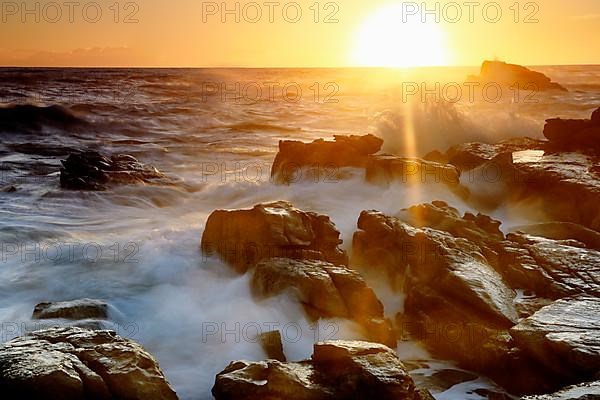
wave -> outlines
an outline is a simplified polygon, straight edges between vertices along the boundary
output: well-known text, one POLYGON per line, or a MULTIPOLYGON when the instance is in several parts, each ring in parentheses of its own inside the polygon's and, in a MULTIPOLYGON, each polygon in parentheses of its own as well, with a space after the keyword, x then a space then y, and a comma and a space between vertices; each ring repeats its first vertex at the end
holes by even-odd
POLYGON ((68 130, 75 127, 79 127, 88 125, 87 121, 77 116, 69 109, 59 105, 43 106, 39 106, 28 104, 14 105, 0 108, 0 132, 23 133, 42 131, 46 127, 56 128, 64 130, 68 130))

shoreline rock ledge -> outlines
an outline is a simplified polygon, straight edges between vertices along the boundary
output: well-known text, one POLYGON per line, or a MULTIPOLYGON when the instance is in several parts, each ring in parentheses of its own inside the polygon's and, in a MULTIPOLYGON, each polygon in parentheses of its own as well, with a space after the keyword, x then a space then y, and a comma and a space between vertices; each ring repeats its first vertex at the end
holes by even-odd
POLYGON ((167 381, 154 358, 135 342, 121 337, 112 331, 97 331, 73 327, 67 328, 56 327, 33 332, 0 345, 0 391, 2 398, 13 399, 44 400, 48 399, 77 400, 91 399, 98 400, 176 400, 178 397, 167 381))
POLYGON ((212 392, 216 400, 253 400, 276 399, 301 400, 360 400, 365 399, 392 400, 434 400, 429 391, 417 388, 404 366, 394 351, 383 345, 357 341, 329 341, 315 344, 312 359, 298 362, 284 363, 274 360, 256 362, 234 361, 223 371, 217 375, 212 392))

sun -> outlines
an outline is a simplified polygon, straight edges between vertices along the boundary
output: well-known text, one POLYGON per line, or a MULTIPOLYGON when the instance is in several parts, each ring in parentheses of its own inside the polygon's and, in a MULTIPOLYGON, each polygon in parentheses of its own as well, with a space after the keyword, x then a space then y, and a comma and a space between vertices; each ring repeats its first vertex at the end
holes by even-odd
POLYGON ((429 22, 422 23, 419 16, 408 16, 403 23, 403 14, 401 5, 390 5, 381 8, 368 17, 357 33, 354 50, 352 57, 353 64, 360 66, 403 67, 438 66, 447 65, 448 61, 444 33, 438 24, 429 22))

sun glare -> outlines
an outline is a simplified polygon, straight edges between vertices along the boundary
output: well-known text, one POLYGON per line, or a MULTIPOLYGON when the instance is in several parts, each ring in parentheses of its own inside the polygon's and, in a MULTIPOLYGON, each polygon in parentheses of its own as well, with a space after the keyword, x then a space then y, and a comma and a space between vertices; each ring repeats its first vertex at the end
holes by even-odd
POLYGON ((436 23, 423 22, 416 16, 410 16, 403 22, 402 6, 398 5, 391 5, 381 8, 368 17, 357 33, 355 49, 353 55, 353 64, 361 66, 402 67, 435 66, 447 65, 448 61, 443 32, 436 23))

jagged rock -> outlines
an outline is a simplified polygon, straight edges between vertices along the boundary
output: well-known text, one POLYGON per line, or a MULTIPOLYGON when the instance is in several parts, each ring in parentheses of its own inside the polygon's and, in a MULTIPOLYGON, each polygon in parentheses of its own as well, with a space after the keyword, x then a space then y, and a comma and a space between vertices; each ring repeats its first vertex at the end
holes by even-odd
POLYGON ((371 340, 383 343, 395 347, 396 342, 390 325, 384 319, 383 306, 373 291, 366 283, 360 274, 343 266, 337 266, 326 262, 315 260, 297 260, 281 258, 273 258, 258 263, 254 271, 251 284, 254 295, 259 298, 264 298, 277 295, 285 291, 293 291, 304 305, 308 313, 316 318, 322 317, 327 318, 337 317, 353 319, 364 327, 366 336, 371 340))
POLYGON ((544 395, 522 397, 522 400, 596 400, 600 399, 600 381, 595 381, 593 382, 585 383, 568 387, 561 390, 555 393, 544 395))
POLYGON ((77 328, 52 328, 31 333, 0 345, 0 386, 3 398, 24 398, 33 400, 54 398, 67 400, 98 399, 146 400, 153 399, 177 399, 176 395, 165 378, 154 358, 135 342, 122 338, 110 331, 94 331, 77 328))
POLYGON ((230 400, 241 399, 248 400, 279 399, 284 398, 292 400, 332 400, 359 399, 430 400, 434 399, 429 393, 416 387, 397 355, 390 349, 382 345, 364 342, 332 341, 315 344, 312 360, 293 363, 283 363, 271 360, 264 362, 251 362, 241 361, 233 362, 222 372, 218 374, 212 392, 217 400, 230 400))
POLYGON ((551 81, 551 79, 539 72, 534 71, 522 66, 499 61, 484 61, 481 68, 480 75, 476 77, 470 77, 471 79, 484 83, 495 83, 504 86, 513 87, 517 87, 522 90, 554 90, 567 91, 567 89, 557 83, 551 81))
POLYGON ((543 223, 516 227, 511 230, 517 233, 523 233, 534 236, 542 237, 559 241, 574 240, 580 243, 586 248, 596 250, 600 250, 600 233, 575 223, 563 222, 549 222, 547 223, 543 223))
POLYGON ((575 246, 570 241, 564 242, 515 233, 507 235, 507 241, 503 242, 499 252, 498 269, 512 286, 533 291, 539 296, 551 299, 558 299, 570 295, 585 293, 600 296, 600 252, 575 246))
POLYGON ((445 154, 438 151, 434 151, 425 155, 424 159, 440 163, 454 165, 461 171, 469 171, 474 169, 504 153, 510 153, 529 150, 543 150, 546 143, 545 141, 524 137, 503 140, 495 144, 479 143, 475 142, 456 145, 447 150, 445 154))
POLYGON ((383 140, 372 135, 358 136, 339 136, 334 136, 335 141, 316 140, 310 143, 305 143, 298 141, 279 141, 279 151, 274 161, 271 172, 272 177, 282 183, 289 183, 299 180, 299 171, 303 169, 313 169, 309 174, 314 178, 318 178, 321 174, 320 170, 328 169, 333 170, 346 167, 364 168, 370 155, 377 153, 383 144, 383 140))
POLYGON ((261 260, 276 257, 323 260, 340 265, 347 265, 347 254, 338 247, 341 243, 340 234, 327 216, 309 212, 305 212, 293 207, 289 202, 281 201, 273 203, 260 204, 251 209, 237 210, 216 210, 208 218, 201 242, 201 248, 206 255, 217 254, 242 274, 261 260))
POLYGON ((260 343, 268 358, 282 362, 287 362, 283 349, 281 334, 279 331, 271 331, 269 332, 261 333, 258 338, 259 342, 260 343))
POLYGON ((463 238, 457 238, 448 233, 428 228, 416 228, 393 218, 374 211, 364 211, 359 218, 358 225, 359 231, 355 233, 353 245, 354 253, 363 260, 370 258, 370 254, 381 252, 389 255, 387 262, 392 261, 396 273, 406 275, 411 282, 409 291, 420 285, 439 293, 441 297, 465 306, 475 313, 480 314, 503 326, 510 327, 517 319, 516 312, 513 306, 514 293, 504 282, 501 276, 491 267, 476 245, 463 238))
POLYGON ((457 168, 451 165, 438 163, 415 158, 407 158, 390 155, 378 155, 370 157, 366 166, 366 181, 373 183, 384 184, 386 185, 392 182, 398 182, 412 184, 426 184, 439 183, 451 186, 457 186, 460 182, 460 173, 457 168))
POLYGON ((60 302, 46 302, 37 304, 34 309, 32 319, 50 319, 61 318, 74 320, 93 319, 108 319, 108 305, 105 301, 90 299, 81 299, 77 300, 60 302))
POLYGON ((544 136, 549 140, 552 147, 557 150, 561 151, 584 150, 582 151, 600 150, 600 107, 592 115, 592 119, 577 119, 579 120, 569 119, 565 120, 557 118, 547 120, 544 129, 544 136))
POLYGON ((143 165, 130 155, 118 154, 109 157, 94 151, 69 154, 67 160, 61 161, 63 165, 60 177, 61 187, 72 190, 106 190, 110 185, 125 184, 153 184, 172 185, 173 181, 154 167, 143 165))
POLYGON ((577 382, 598 373, 600 366, 600 322, 598 318, 600 314, 600 298, 587 295, 579 295, 572 297, 561 299, 541 309, 532 316, 522 321, 510 330, 511 334, 519 345, 523 349, 540 361, 549 369, 563 376, 569 377, 577 382))
POLYGON ((548 219, 579 224, 600 232, 600 213, 596 205, 600 202, 600 170, 593 169, 600 161, 596 156, 579 153, 550 153, 530 150, 528 151, 503 154, 473 170, 464 182, 468 182, 470 193, 469 201, 482 206, 493 208, 505 203, 536 204, 536 208, 543 211, 548 219))

